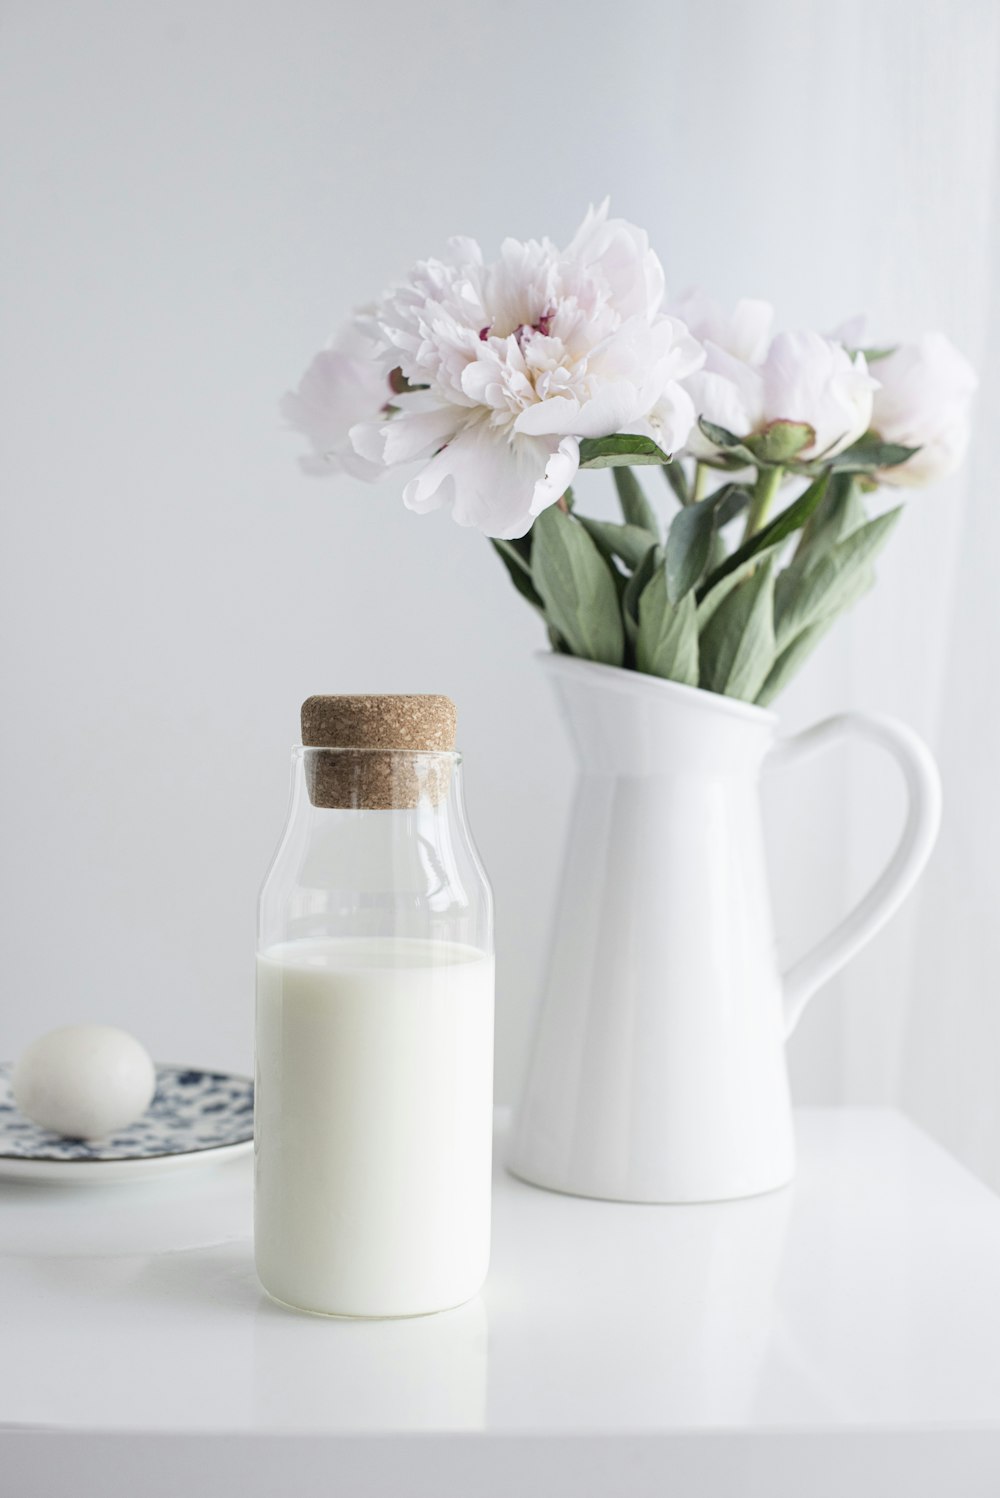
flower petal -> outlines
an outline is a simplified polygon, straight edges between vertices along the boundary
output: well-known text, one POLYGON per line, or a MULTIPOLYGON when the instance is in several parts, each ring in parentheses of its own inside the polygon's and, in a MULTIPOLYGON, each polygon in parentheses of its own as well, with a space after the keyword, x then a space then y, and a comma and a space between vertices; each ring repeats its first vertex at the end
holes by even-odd
POLYGON ((526 407, 517 417, 514 424, 515 432, 528 436, 581 434, 579 430, 580 402, 575 396, 553 396, 526 407))
POLYGON ((383 462, 388 466, 431 457, 445 444, 453 438, 460 424, 460 414, 454 406, 442 405, 430 410, 408 413, 404 411, 393 416, 382 429, 384 437, 383 462))
POLYGON ((348 435, 353 424, 376 417, 390 396, 387 371, 371 339, 364 335, 359 317, 342 329, 330 346, 316 355, 306 370, 296 391, 286 394, 279 407, 290 427, 307 437, 314 454, 301 462, 305 471, 315 474, 347 472, 359 477, 377 478, 381 466, 357 455, 348 435))
MULTIPOLYGON (((571 485, 579 467, 579 443, 575 437, 564 437, 555 452, 549 456, 542 478, 536 482, 530 508, 533 518, 559 500, 571 485)), ((514 539, 512 535, 504 539, 514 539)))
POLYGON ((872 411, 872 397, 878 382, 870 375, 863 354, 857 354, 853 360, 841 345, 810 331, 780 333, 774 340, 762 369, 764 396, 763 424, 781 420, 806 423, 816 431, 815 439, 803 452, 803 456, 831 456, 851 444, 868 429, 872 411))
POLYGON ((872 425, 882 439, 921 449, 903 464, 881 472, 880 481, 895 485, 916 485, 931 482, 952 473, 962 460, 969 441, 971 401, 978 383, 974 368, 944 334, 928 333, 912 344, 902 346, 875 365, 880 383, 873 400, 872 425))
POLYGON ((638 423, 632 428, 641 434, 651 436, 664 451, 670 455, 678 453, 689 443, 695 428, 696 414, 695 404, 689 391, 684 385, 672 383, 651 412, 645 427, 638 423))
POLYGON ((659 259, 651 249, 646 232, 625 220, 609 218, 609 199, 605 199, 597 209, 591 207, 566 250, 566 258, 599 270, 606 281, 612 298, 623 317, 640 315, 651 319, 659 309, 664 294, 664 275, 659 259))
POLYGON ((509 439, 481 421, 463 428, 451 443, 435 456, 403 492, 404 504, 421 514, 448 505, 457 523, 474 527, 489 536, 511 539, 527 533, 535 514, 560 497, 577 469, 578 450, 571 439, 554 450, 545 441, 521 438, 509 439))
POLYGON ((760 364, 766 356, 774 313, 771 303, 756 299, 740 299, 731 315, 703 290, 695 286, 670 305, 669 311, 688 326, 695 338, 710 343, 735 358, 750 364, 760 364))

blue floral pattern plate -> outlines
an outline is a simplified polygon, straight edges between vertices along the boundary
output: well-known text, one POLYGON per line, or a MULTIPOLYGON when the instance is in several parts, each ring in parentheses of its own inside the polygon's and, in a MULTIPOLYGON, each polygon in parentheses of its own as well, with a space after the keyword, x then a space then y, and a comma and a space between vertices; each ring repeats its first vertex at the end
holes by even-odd
POLYGON ((253 1082, 247 1077, 180 1066, 158 1065, 156 1093, 146 1113, 120 1132, 95 1142, 67 1139, 47 1131, 27 1119, 15 1106, 10 1083, 13 1065, 0 1064, 0 1177, 53 1181, 107 1181, 208 1164, 245 1153, 253 1148, 253 1082))

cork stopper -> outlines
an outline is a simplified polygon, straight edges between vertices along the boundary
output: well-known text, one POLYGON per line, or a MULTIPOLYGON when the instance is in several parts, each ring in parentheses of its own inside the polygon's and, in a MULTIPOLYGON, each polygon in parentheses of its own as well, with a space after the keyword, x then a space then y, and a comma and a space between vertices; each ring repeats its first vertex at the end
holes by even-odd
POLYGON ((454 749, 457 713, 453 701, 441 695, 311 696, 302 705, 301 718, 307 785, 311 802, 318 807, 380 810, 413 808, 425 797, 435 805, 447 794, 450 778, 451 760, 420 758, 424 754, 446 754, 454 749))

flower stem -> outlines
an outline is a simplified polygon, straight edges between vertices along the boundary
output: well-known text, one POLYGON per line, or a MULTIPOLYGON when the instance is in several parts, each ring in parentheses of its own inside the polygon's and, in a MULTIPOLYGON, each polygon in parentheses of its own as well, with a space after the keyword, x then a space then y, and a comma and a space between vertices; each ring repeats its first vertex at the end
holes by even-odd
POLYGON ((743 538, 744 542, 761 529, 766 522, 772 504, 783 477, 783 470, 779 467, 758 469, 758 474, 750 504, 743 538))
POLYGON ((696 503, 704 497, 704 492, 707 484, 708 472, 707 467, 698 461, 695 468, 691 502, 696 503))

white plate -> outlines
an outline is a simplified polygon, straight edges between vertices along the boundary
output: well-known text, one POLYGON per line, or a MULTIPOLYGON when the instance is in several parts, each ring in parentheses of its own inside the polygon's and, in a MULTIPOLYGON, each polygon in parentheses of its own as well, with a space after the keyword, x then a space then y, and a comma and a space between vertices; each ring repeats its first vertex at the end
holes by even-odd
POLYGON ((247 1077, 195 1068, 157 1065, 157 1087, 152 1104, 142 1117, 108 1139, 92 1142, 66 1139, 45 1131, 24 1117, 14 1103, 10 1088, 11 1064, 0 1065, 0 1178, 81 1184, 125 1180, 208 1165, 242 1156, 252 1149, 253 1117, 253 1082, 247 1077))

